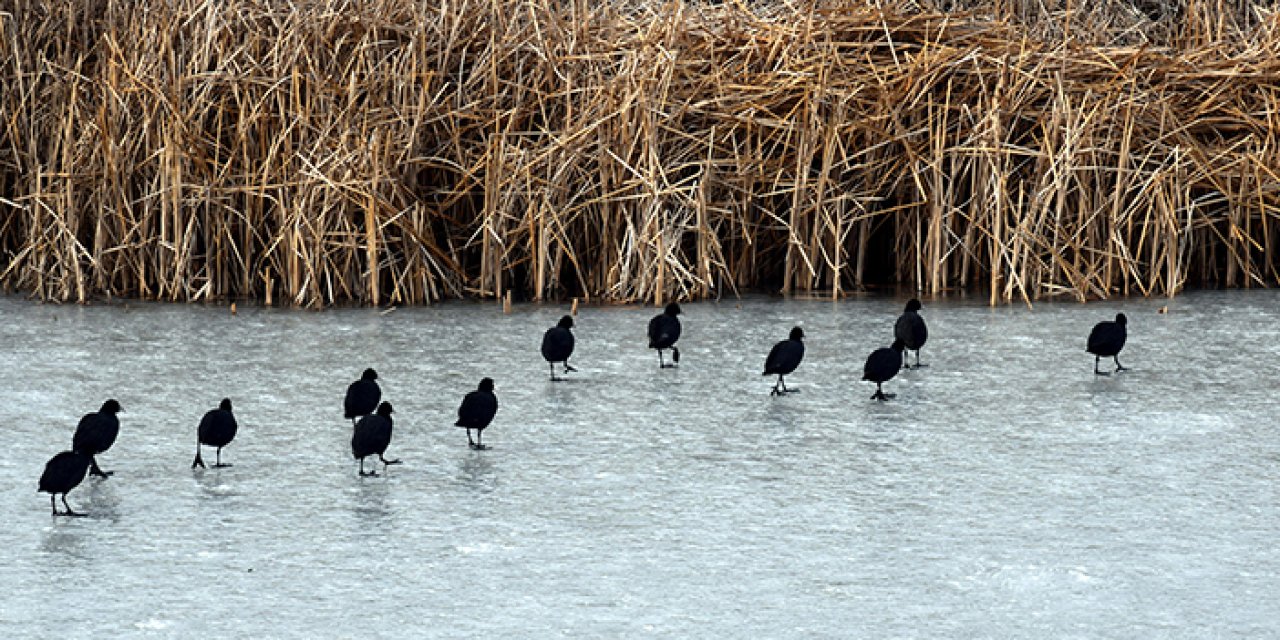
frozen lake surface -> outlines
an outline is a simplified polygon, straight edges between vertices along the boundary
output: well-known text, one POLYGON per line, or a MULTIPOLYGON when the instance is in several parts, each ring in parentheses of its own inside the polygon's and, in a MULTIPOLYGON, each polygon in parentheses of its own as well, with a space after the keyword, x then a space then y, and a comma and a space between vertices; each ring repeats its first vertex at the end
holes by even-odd
POLYGON ((0 500, 1 636, 8 638, 378 637, 1069 638, 1259 638, 1280 631, 1280 430, 1276 413, 1280 362, 1280 295, 1270 292, 1215 292, 1152 300, 989 308, 980 300, 924 301, 931 335, 919 369, 888 382, 895 401, 869 401, 875 386, 859 380, 867 353, 890 342, 901 298, 824 302, 757 299, 684 305, 681 368, 661 371, 642 337, 653 308, 581 308, 572 381, 550 384, 537 344, 567 307, 525 306, 503 316, 495 305, 459 303, 421 309, 305 311, 164 305, 54 306, 0 297, 0 500), (54 518, 36 484, 46 460, 69 445, 77 420, 111 397, 125 406, 119 440, 99 461, 115 477, 86 481, 68 497, 88 518, 54 518), (344 389, 367 365, 376 368, 398 418, 388 455, 405 461, 381 478, 358 478, 340 405, 344 389), (241 434, 222 454, 232 468, 191 472, 196 422, 225 395, 234 401, 241 434), (484 376, 495 377, 501 410, 484 437, 491 450, 472 451, 453 421, 460 398, 484 376), (808 357, 788 382, 803 392, 773 399, 760 369, 766 352, 798 322, 807 332, 808 357), (1097 378, 1083 346, 1093 323, 1127 313, 1131 338, 1120 360, 1133 371, 1097 378))

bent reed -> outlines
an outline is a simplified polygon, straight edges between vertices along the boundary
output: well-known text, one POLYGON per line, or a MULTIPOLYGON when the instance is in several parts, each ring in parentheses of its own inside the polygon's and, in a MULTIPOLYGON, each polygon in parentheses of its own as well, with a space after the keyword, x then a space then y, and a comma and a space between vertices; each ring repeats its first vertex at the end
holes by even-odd
POLYGON ((1243 0, 922 0, 771 2, 476 0, 6 0, 0 17, 0 284, 49 300, 84 302, 103 295, 179 301, 246 298, 299 306, 426 303, 452 297, 582 298, 659 303, 757 290, 836 297, 869 286, 905 285, 931 295, 958 288, 988 292, 992 304, 1057 296, 1172 295, 1189 285, 1248 287, 1277 283, 1280 152, 1280 18, 1270 4, 1243 0))

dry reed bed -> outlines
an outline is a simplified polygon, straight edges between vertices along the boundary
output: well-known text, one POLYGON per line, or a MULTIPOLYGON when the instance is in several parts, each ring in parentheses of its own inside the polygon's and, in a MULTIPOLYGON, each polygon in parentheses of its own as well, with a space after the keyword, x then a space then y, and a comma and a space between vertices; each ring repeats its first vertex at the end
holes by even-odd
POLYGON ((1275 16, 1240 0, 1175 4, 1179 28, 1121 11, 1040 11, 1006 0, 972 13, 948 13, 917 3, 875 7, 860 3, 771 6, 523 0, 380 0, 283 3, 265 0, 7 0, 0 21, 0 283, 47 299, 84 301, 100 294, 184 301, 245 297, 296 305, 420 303, 458 296, 586 297, 617 301, 712 297, 748 287, 837 295, 869 284, 900 283, 932 294, 958 287, 989 291, 991 302, 1058 296, 1172 295, 1191 282, 1247 287, 1276 283, 1280 97, 1280 25, 1275 16))

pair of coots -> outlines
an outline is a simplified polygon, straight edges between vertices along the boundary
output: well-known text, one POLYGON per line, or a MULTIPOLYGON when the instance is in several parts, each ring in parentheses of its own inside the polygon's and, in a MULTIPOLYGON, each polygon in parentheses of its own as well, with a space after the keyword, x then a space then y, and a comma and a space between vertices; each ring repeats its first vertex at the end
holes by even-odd
MULTIPOLYGON (((663 312, 652 318, 647 327, 650 348, 655 349, 659 356, 660 368, 673 368, 680 362, 680 353, 676 343, 682 334, 682 326, 678 316, 683 312, 677 303, 670 303, 665 307, 663 312), (672 353, 672 361, 669 365, 664 358, 664 351, 669 349, 672 353)), ((577 370, 567 363, 575 349, 575 337, 571 330, 575 325, 572 316, 566 315, 561 318, 555 327, 548 329, 544 334, 541 346, 541 354, 548 363, 551 381, 562 381, 556 374, 555 363, 561 363, 566 374, 577 370)))
POLYGON ((373 368, 366 368, 360 378, 349 385, 344 398, 344 417, 353 421, 353 430, 351 444, 352 454, 360 463, 359 476, 364 477, 378 476, 376 469, 366 472, 364 467, 365 458, 376 455, 385 466, 399 464, 400 460, 389 460, 384 456, 392 437, 394 420, 391 414, 395 412, 390 402, 381 401, 381 389, 377 382, 379 376, 373 368))
POLYGON ((400 459, 389 460, 384 456, 391 440, 394 422, 392 415, 394 410, 390 402, 381 401, 381 389, 377 382, 379 376, 373 368, 366 368, 360 378, 349 385, 344 398, 344 417, 353 421, 353 431, 351 443, 352 454, 360 463, 359 476, 364 477, 373 477, 378 475, 376 469, 366 472, 364 468, 365 458, 376 455, 385 466, 400 464, 400 459))
POLYGON ((103 404, 98 412, 87 414, 82 417, 73 436, 72 450, 59 453, 48 461, 39 482, 38 491, 49 493, 53 515, 79 516, 83 515, 72 510, 66 500, 67 493, 80 484, 89 473, 102 478, 109 477, 112 472, 105 472, 97 465, 96 456, 110 449, 119 434, 119 422, 117 414, 123 410, 118 401, 110 399, 103 404), (58 494, 62 495, 65 512, 58 512, 55 499, 58 494))
POLYGON ((874 382, 878 388, 871 398, 875 400, 887 400, 895 396, 883 391, 882 385, 897 375, 900 370, 927 366, 920 363, 919 352, 928 339, 927 325, 919 313, 922 308, 920 301, 913 298, 907 302, 904 312, 896 321, 894 327, 895 340, 889 347, 876 349, 868 357, 865 363, 863 380, 874 382), (912 367, 907 351, 916 351, 916 364, 912 367))

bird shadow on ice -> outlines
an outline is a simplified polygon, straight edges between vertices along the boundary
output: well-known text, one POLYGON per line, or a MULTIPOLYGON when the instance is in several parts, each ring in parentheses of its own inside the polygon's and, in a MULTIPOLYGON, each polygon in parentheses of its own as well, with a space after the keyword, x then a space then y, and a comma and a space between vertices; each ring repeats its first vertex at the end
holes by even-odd
POLYGON ((491 451, 469 451, 459 459, 457 478, 457 483, 468 489, 482 493, 491 493, 496 489, 497 479, 491 451))
POLYGON ((580 387, 594 387, 608 384, 608 381, 604 375, 598 373, 594 374, 584 374, 580 372, 568 373, 570 374, 558 373, 557 380, 544 379, 543 381, 548 389, 553 391, 570 389, 580 387))
POLYGON ((121 500, 114 484, 119 481, 114 478, 107 480, 93 478, 81 486, 87 487, 82 496, 83 508, 76 510, 85 512, 90 519, 107 520, 114 524, 119 522, 121 518, 121 500))
POLYGON ((92 533, 90 529, 78 518, 55 517, 51 526, 45 529, 40 545, 41 551, 48 554, 65 556, 81 560, 93 559, 87 548, 87 542, 92 533))
POLYGON ((202 497, 217 501, 224 500, 238 494, 233 487, 223 475, 224 469, 207 469, 193 471, 193 477, 201 491, 202 497))
POLYGON ((369 518, 384 520, 391 516, 391 510, 388 503, 390 490, 390 486, 384 475, 378 477, 360 478, 358 485, 352 492, 354 501, 352 508, 353 513, 363 520, 369 518))

